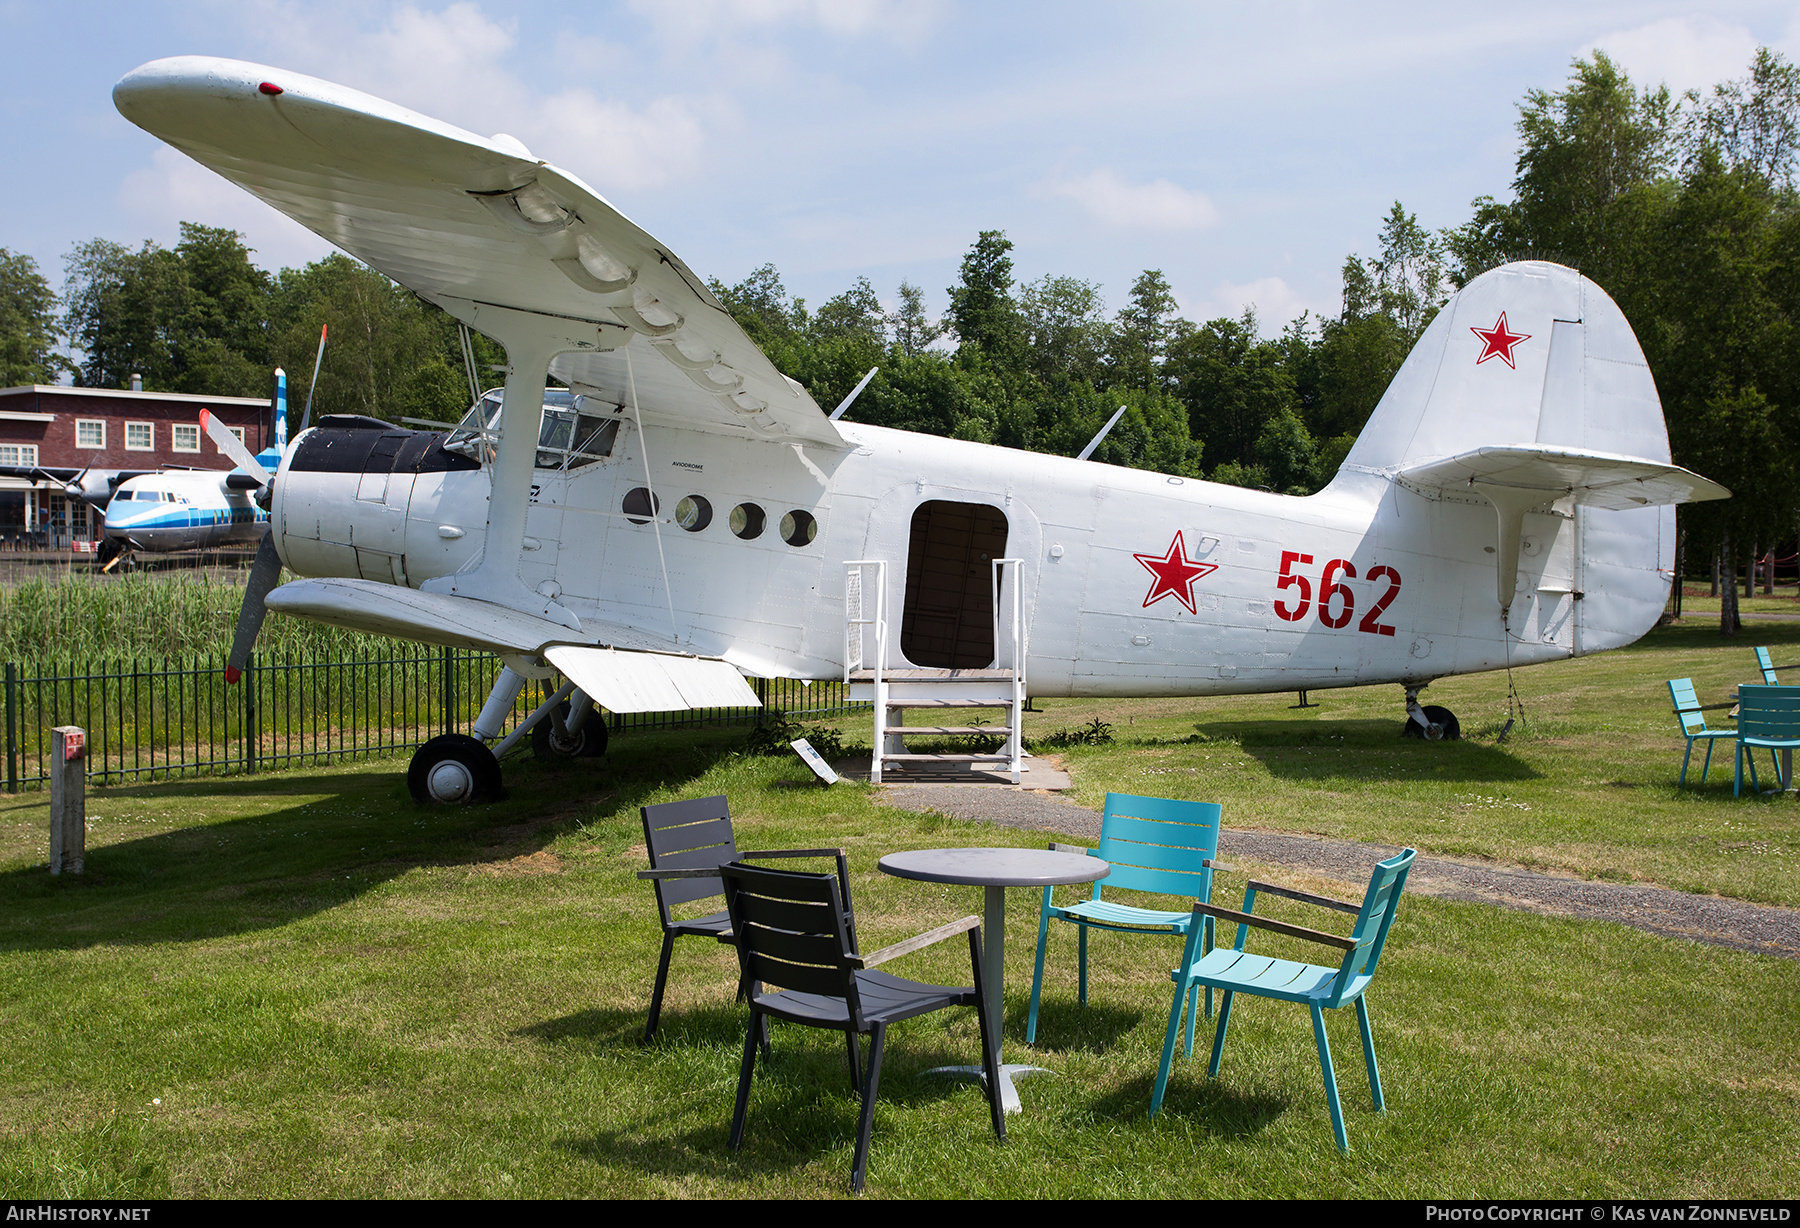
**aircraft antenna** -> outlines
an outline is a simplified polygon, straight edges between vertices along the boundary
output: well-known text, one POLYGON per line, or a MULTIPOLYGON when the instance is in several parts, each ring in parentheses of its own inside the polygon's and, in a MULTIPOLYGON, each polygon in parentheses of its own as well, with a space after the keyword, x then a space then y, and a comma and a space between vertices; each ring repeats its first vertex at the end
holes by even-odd
POLYGON ((315 365, 309 389, 301 429, 303 433, 310 425, 310 414, 326 341, 328 322, 322 325, 320 342, 315 360, 315 365))
POLYGON ((679 645, 680 638, 672 603, 672 595, 660 533, 660 519, 657 514, 658 504, 651 477, 647 445, 642 424, 635 387, 635 378, 630 346, 623 347, 627 361, 628 382, 634 418, 637 428, 649 512, 658 552, 659 562, 671 627, 672 640, 679 645))
POLYGON ((1079 454, 1076 459, 1081 460, 1088 460, 1100 444, 1106 437, 1126 411, 1127 406, 1121 405, 1108 421, 1079 454))
POLYGON ((840 418, 857 398, 879 370, 878 366, 872 368, 866 373, 855 387, 838 405, 829 416, 829 420, 834 421, 840 418))

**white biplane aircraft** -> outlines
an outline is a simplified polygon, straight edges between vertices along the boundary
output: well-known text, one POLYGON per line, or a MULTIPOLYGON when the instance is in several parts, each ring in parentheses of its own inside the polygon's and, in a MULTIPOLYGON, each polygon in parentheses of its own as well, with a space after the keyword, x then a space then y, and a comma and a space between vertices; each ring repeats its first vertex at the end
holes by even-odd
POLYGON ((485 138, 334 84, 248 63, 180 57, 142 66, 114 89, 123 115, 506 347, 508 378, 449 436, 367 424, 302 432, 272 477, 272 527, 253 573, 232 664, 242 665, 266 607, 340 626, 498 652, 506 665, 471 736, 444 735, 419 750, 408 776, 415 797, 458 802, 499 788, 494 739, 525 681, 561 672, 568 681, 532 715, 564 754, 596 746, 591 702, 624 712, 755 703, 743 677, 846 678, 877 704, 875 772, 910 765, 901 738, 962 728, 904 725, 905 709, 1009 708, 1005 761, 1019 779, 1018 708, 1031 696, 1187 696, 1401 683, 1411 724, 1435 738, 1455 719, 1417 699, 1433 678, 1587 654, 1632 643, 1658 620, 1670 586, 1675 504, 1728 492, 1671 463, 1657 391, 1629 324, 1607 294, 1572 270, 1543 262, 1506 265, 1474 280, 1442 309, 1400 371, 1330 486, 1305 499, 836 421, 770 363, 688 266, 590 189, 504 135, 485 138), (282 563, 306 578, 273 588, 282 563), (547 373, 569 390, 546 395, 547 373))

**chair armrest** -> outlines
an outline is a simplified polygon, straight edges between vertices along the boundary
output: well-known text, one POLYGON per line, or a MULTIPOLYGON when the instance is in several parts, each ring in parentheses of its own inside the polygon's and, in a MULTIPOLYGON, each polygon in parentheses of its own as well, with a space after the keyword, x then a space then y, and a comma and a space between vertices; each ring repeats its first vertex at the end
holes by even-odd
POLYGON ((739 851, 736 856, 738 860, 757 859, 769 859, 807 857, 843 857, 842 850, 834 848, 822 849, 792 849, 761 851, 739 851))
POLYGON ((1256 916, 1252 914, 1197 902, 1193 907, 1194 913, 1235 922, 1315 942, 1346 951, 1354 950, 1357 945, 1355 940, 1308 928, 1256 916))
POLYGON ((979 927, 980 919, 974 916, 968 916, 882 949, 868 956, 852 957, 849 961, 852 967, 866 970, 897 957, 918 950, 947 938, 979 927))
POLYGON ((1236 873, 1236 867, 1230 864, 1214 859, 1203 859, 1201 863, 1203 867, 1229 873, 1236 873))
POLYGON ((1352 915, 1361 915, 1361 905, 1347 902, 1259 881, 1253 880, 1248 884, 1249 889, 1261 894, 1267 894, 1328 908, 1352 915))
POLYGON ((688 878, 718 877, 720 873, 720 866, 656 869, 637 871, 637 878, 641 880, 662 880, 688 878))

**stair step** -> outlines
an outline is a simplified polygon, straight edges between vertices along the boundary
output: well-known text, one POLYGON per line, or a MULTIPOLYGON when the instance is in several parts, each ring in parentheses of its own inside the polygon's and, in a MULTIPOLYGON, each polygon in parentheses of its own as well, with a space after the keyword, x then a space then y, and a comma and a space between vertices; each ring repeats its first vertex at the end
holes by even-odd
MULTIPOLYGON (((889 683, 926 682, 960 683, 1011 681, 1015 672, 1009 669, 910 669, 889 669, 882 671, 882 678, 889 683)), ((867 669, 851 671, 849 682, 875 682, 875 671, 867 669)))
POLYGON ((895 699, 890 696, 888 708, 925 709, 943 708, 948 709, 977 709, 1010 708, 1011 703, 1010 699, 983 700, 979 699, 895 699))
POLYGON ((1012 731, 1009 727, 994 725, 955 727, 947 726, 915 726, 897 725, 884 727, 884 733, 888 735, 953 736, 990 736, 1001 737, 1010 736, 1012 731))
POLYGON ((1010 763, 1010 756, 1003 754, 906 754, 884 754, 880 757, 884 763, 894 763, 917 762, 921 763, 942 762, 993 762, 1010 763))

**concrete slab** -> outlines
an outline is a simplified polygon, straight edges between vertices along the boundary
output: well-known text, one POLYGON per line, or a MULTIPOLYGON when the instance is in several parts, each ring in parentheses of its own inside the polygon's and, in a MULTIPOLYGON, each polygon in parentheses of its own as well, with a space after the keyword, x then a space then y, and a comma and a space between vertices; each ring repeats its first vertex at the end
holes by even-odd
MULTIPOLYGON (((1017 788, 1031 790, 1063 791, 1072 788, 1072 782, 1057 756, 1033 756, 1025 760, 1020 785, 1013 786, 1009 771, 1002 766, 980 764, 908 765, 903 769, 892 764, 883 770, 883 785, 929 788, 947 786, 968 786, 1017 788)), ((864 782, 870 779, 871 760, 865 756, 833 762, 832 767, 841 777, 864 782)))

